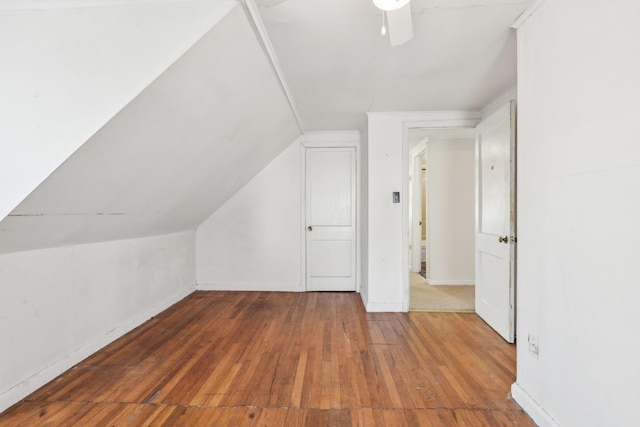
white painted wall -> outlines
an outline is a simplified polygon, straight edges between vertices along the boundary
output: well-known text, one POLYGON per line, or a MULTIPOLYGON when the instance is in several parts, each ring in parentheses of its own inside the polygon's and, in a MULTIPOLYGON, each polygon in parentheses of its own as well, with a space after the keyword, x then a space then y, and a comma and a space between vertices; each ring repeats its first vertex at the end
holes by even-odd
POLYGON ((211 216, 198 227, 196 235, 196 264, 198 289, 211 290, 255 290, 278 291, 302 291, 304 282, 302 267, 303 248, 301 240, 303 226, 301 219, 301 138, 298 138, 264 169, 211 216))
POLYGON ((222 18, 235 5, 234 1, 198 2, 113 2, 89 0, 75 3, 51 0, 47 2, 0 2, 0 98, 0 221, 69 156, 222 18))
POLYGON ((475 201, 475 141, 471 139, 454 139, 431 137, 426 145, 427 155, 427 214, 429 255, 428 264, 429 264, 427 282, 433 285, 473 285, 475 274, 475 238, 474 223, 475 201))
POLYGON ((363 294, 365 305, 368 311, 402 311, 403 291, 403 275, 408 274, 408 264, 403 261, 403 204, 408 202, 408 192, 403 191, 405 187, 403 176, 403 163, 408 163, 402 149, 403 122, 402 117, 390 116, 379 116, 370 114, 368 118, 368 173, 366 179, 368 183, 368 206, 366 206, 368 219, 368 280, 367 294, 363 294), (392 203, 392 195, 394 191, 401 191, 401 203, 397 204, 392 203))
POLYGON ((640 324, 638 262, 640 251, 640 122, 637 115, 640 110, 640 55, 640 28, 637 24, 640 4, 634 0, 599 1, 556 0, 545 2, 519 31, 518 122, 519 128, 518 177, 518 281, 517 310, 518 360, 517 381, 513 388, 513 396, 540 424, 573 427, 637 425, 640 415, 640 376, 638 328, 640 324), (527 351, 527 334, 539 336, 539 360, 527 351))
POLYGON ((170 235, 0 255, 0 339, 1 345, 0 382, 0 412, 18 401, 102 347, 134 328, 195 290, 195 278, 194 231, 170 235))
POLYGON ((368 311, 407 311, 409 306, 408 257, 409 238, 408 177, 409 141, 408 134, 410 128, 429 128, 474 127, 479 120, 480 114, 476 112, 454 112, 420 112, 368 113, 368 129, 367 154, 368 172, 363 180, 368 183, 368 203, 365 207, 368 220, 368 241, 366 250, 368 254, 368 273, 367 294, 363 294, 363 300, 368 311), (401 191, 401 204, 392 204, 392 195, 394 191, 401 191))
POLYGON ((0 223, 0 253, 172 233, 195 228, 261 170, 301 133, 281 87, 241 6, 237 6, 177 61, 94 135, 0 223))
POLYGON ((303 151, 305 146, 359 146, 360 134, 354 131, 342 132, 310 132, 296 139, 275 159, 212 215, 198 227, 196 234, 196 261, 198 289, 217 290, 305 291, 305 266, 304 195, 303 190, 304 174, 303 151))

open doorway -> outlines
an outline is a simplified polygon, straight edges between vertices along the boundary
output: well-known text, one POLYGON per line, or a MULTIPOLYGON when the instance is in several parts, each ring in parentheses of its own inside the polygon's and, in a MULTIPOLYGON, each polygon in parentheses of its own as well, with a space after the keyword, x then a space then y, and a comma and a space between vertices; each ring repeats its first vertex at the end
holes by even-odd
POLYGON ((475 130, 464 128, 447 129, 411 128, 409 132, 409 219, 409 309, 413 311, 448 311, 475 312, 475 229, 474 225, 475 205, 475 130))

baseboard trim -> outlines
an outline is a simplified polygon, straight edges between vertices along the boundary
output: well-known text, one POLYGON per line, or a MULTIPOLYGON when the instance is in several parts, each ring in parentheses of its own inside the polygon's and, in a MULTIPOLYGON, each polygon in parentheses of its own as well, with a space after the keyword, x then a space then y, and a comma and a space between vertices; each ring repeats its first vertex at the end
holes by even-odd
POLYGON ((540 427, 560 427, 562 426, 542 408, 517 382, 512 384, 511 391, 512 398, 516 401, 533 421, 540 427))
POLYGON ((363 303, 365 310, 366 311, 367 311, 368 299, 367 295, 364 291, 363 293, 361 288, 360 293, 361 299, 363 303))
POLYGON ((360 293, 362 301, 367 312, 403 312, 402 304, 373 303, 368 301, 368 297, 365 293, 361 291, 360 293))
POLYGON ((264 282, 197 282, 197 290, 208 291, 259 291, 282 292, 304 292, 303 286, 299 283, 264 282))
POLYGON ((426 279, 427 284, 434 286, 447 285, 475 285, 475 281, 473 280, 452 280, 432 279, 426 279))
POLYGON ((184 289, 163 301, 159 302, 138 315, 121 323, 89 344, 76 350, 55 362, 51 365, 34 374, 0 394, 0 412, 4 411, 71 368, 104 347, 111 343, 186 297, 195 291, 195 287, 191 285, 188 289, 184 289))
POLYGON ((403 308, 401 303, 395 304, 380 303, 376 303, 368 302, 365 306, 367 312, 403 312, 403 308))

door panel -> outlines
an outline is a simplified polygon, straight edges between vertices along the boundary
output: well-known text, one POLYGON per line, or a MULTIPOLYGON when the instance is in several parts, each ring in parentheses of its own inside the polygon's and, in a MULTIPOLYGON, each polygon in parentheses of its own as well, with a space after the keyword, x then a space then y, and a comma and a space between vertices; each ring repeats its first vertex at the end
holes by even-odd
POLYGON ((307 291, 356 291, 356 167, 355 148, 305 148, 306 186, 306 273, 307 291))
MULTIPOLYGON (((510 154, 510 133, 509 122, 505 123, 489 123, 489 126, 480 124, 481 128, 479 147, 480 153, 480 180, 481 184, 480 201, 482 212, 480 226, 480 232, 485 234, 504 235, 509 228, 509 214, 510 154)), ((501 118, 506 120, 506 116, 501 118)))
POLYGON ((476 193, 476 312, 508 342, 514 342, 515 336, 514 306, 515 282, 515 102, 506 105, 487 118, 477 126, 476 157, 477 186, 476 193))
POLYGON ((351 273, 351 240, 315 240, 311 242, 311 250, 316 256, 312 258, 310 265, 310 273, 312 277, 350 277, 351 273))
POLYGON ((326 226, 352 226, 352 221, 352 188, 351 163, 353 159, 352 152, 344 151, 320 151, 325 149, 308 148, 307 167, 309 206, 309 223, 326 226))

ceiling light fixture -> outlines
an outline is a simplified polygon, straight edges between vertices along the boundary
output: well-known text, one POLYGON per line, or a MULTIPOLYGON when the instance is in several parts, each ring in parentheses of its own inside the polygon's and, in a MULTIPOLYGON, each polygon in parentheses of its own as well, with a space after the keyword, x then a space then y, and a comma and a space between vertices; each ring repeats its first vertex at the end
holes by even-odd
POLYGON ((410 0, 372 0, 374 5, 382 12, 382 27, 380 32, 382 36, 389 35, 389 42, 391 46, 398 46, 403 44, 410 40, 413 36, 412 16, 410 4, 410 0))
POLYGON ((374 5, 379 9, 383 11, 393 11, 401 8, 408 4, 410 0, 373 0, 374 5))

